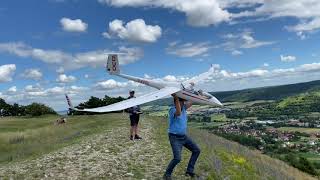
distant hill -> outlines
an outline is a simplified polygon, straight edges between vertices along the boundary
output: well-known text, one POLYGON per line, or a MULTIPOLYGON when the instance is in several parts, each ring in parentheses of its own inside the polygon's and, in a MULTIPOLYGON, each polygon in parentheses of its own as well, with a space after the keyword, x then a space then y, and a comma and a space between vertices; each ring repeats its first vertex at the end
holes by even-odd
MULTIPOLYGON (((278 100, 291 96, 298 95, 298 94, 320 90, 320 80, 316 80, 318 81, 313 81, 293 84, 274 86, 254 88, 247 89, 241 90, 229 91, 215 92, 211 92, 211 94, 218 98, 221 102, 245 102, 259 100, 278 100)), ((168 99, 164 99, 145 104, 147 105, 168 105, 172 104, 172 98, 166 98, 168 99)))
POLYGON ((287 97, 292 96, 299 94, 313 91, 320 90, 320 80, 308 82, 292 84, 285 85, 275 86, 256 88, 241 90, 232 91, 216 92, 212 92, 213 95, 223 102, 232 102, 234 101, 243 102, 259 100, 279 100, 287 97))

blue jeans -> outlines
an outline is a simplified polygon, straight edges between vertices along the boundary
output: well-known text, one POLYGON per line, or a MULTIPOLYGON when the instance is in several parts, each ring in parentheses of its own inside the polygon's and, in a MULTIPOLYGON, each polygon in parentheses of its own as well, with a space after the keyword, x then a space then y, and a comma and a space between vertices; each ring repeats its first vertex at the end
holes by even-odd
POLYGON ((169 133, 169 139, 172 149, 173 154, 173 158, 169 164, 166 170, 166 175, 169 176, 171 175, 175 167, 181 160, 181 153, 183 145, 185 147, 192 152, 188 165, 187 170, 186 172, 193 173, 194 169, 194 166, 197 160, 200 153, 200 148, 186 135, 176 135, 169 133))

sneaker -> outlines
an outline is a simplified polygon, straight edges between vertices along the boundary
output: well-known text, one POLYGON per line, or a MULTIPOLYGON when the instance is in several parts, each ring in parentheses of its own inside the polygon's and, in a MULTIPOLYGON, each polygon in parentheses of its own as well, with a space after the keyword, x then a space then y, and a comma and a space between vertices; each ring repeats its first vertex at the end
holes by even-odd
POLYGON ((194 173, 190 172, 186 172, 185 175, 185 176, 192 177, 190 178, 199 177, 194 173))
POLYGON ((135 134, 135 139, 142 139, 140 136, 136 135, 135 134))
POLYGON ((130 140, 134 140, 132 134, 130 137, 130 140))
POLYGON ((164 174, 163 176, 163 180, 172 180, 171 175, 164 174))

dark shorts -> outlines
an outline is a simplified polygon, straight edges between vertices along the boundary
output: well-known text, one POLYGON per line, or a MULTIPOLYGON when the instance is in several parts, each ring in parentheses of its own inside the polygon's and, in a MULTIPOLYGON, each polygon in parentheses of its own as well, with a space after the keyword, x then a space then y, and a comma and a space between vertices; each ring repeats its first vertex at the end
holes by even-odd
POLYGON ((139 115, 137 114, 133 114, 131 115, 130 116, 130 124, 131 126, 135 126, 138 125, 139 121, 139 115))

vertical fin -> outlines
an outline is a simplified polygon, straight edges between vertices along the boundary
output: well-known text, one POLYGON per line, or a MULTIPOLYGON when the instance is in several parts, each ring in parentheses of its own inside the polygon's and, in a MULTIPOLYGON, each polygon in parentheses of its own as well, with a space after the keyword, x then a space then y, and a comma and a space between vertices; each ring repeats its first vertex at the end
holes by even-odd
POLYGON ((73 105, 72 104, 70 99, 66 93, 65 96, 69 107, 70 109, 74 109, 73 105))
POLYGON ((116 54, 110 54, 108 57, 107 66, 107 68, 106 66, 108 72, 111 74, 119 74, 120 72, 119 66, 118 55, 116 54))

